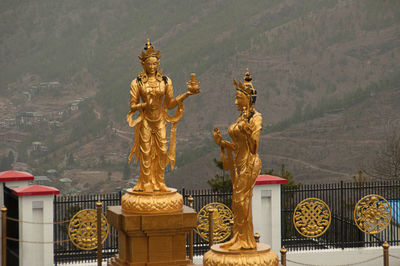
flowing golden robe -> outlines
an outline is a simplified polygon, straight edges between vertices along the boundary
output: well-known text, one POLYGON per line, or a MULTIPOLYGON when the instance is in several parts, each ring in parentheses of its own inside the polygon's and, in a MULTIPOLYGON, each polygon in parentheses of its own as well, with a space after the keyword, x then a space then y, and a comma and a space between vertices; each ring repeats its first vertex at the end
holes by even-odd
POLYGON ((242 129, 243 121, 243 116, 239 117, 238 120, 229 127, 228 132, 235 147, 235 157, 233 162, 229 163, 229 157, 233 157, 229 153, 232 153, 232 149, 228 149, 228 160, 223 159, 228 165, 231 164, 231 177, 233 190, 232 199, 232 210, 234 214, 233 236, 231 240, 221 245, 221 247, 237 250, 242 249, 252 249, 256 248, 256 243, 254 237, 251 204, 253 188, 261 169, 261 161, 257 153, 257 149, 259 141, 260 132, 262 127, 262 115, 256 111, 248 121, 251 131, 251 135, 246 134, 242 129), (250 141, 255 142, 255 148, 253 151, 249 144, 250 141))
MULTIPOLYGON (((176 123, 179 118, 175 121, 166 113, 166 108, 170 108, 173 100, 173 89, 171 80, 158 72, 155 79, 150 81, 146 78, 138 78, 132 81, 130 88, 130 105, 131 111, 128 115, 128 122, 130 126, 135 127, 134 132, 134 143, 129 158, 129 162, 135 154, 136 160, 140 160, 140 173, 138 182, 133 189, 135 191, 143 191, 147 192, 158 191, 168 191, 164 181, 164 169, 170 161, 173 168, 175 157, 175 141, 176 123), (167 152, 166 122, 173 122, 171 129, 170 152, 167 152), (139 117, 133 122, 131 116, 137 109, 140 112, 139 117), (143 109, 140 108, 140 99, 148 105, 143 109)), ((178 102, 179 107, 177 112, 178 116, 183 114, 183 106, 181 102, 178 102)))

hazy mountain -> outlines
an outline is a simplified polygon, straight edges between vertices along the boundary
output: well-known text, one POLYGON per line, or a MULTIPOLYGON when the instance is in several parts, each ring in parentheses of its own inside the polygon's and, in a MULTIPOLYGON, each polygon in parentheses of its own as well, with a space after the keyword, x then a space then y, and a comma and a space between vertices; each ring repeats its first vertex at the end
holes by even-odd
MULTIPOLYGON (((110 186, 122 186, 126 181, 120 181, 126 156, 132 143, 133 133, 124 120, 128 107, 129 84, 141 68, 137 58, 144 45, 146 38, 150 38, 154 46, 162 51, 161 67, 174 83, 175 95, 182 93, 191 72, 196 72, 203 92, 185 101, 185 116, 178 125, 177 166, 172 178, 191 180, 188 175, 197 171, 196 180, 210 179, 217 170, 211 160, 218 155, 210 137, 212 127, 216 125, 225 130, 238 114, 233 105, 234 89, 231 78, 241 79, 247 66, 251 72, 258 95, 256 107, 264 116, 264 133, 261 150, 264 168, 277 168, 282 161, 301 179, 338 178, 353 174, 367 155, 375 152, 376 145, 350 141, 364 132, 371 132, 370 140, 379 141, 382 136, 381 124, 361 123, 368 120, 380 110, 385 109, 384 118, 398 119, 399 98, 387 96, 396 89, 395 82, 400 69, 400 2, 368 0, 364 1, 299 0, 273 1, 129 1, 116 0, 76 1, 15 1, 3 0, 0 4, 0 93, 0 119, 15 118, 18 112, 41 112, 47 121, 58 120, 59 127, 48 129, 47 124, 21 129, 29 134, 21 139, 21 143, 8 143, 1 148, 5 155, 10 149, 21 155, 20 159, 35 173, 40 174, 51 168, 57 169, 61 177, 74 170, 73 178, 79 176, 79 171, 102 171, 102 177, 95 181, 77 179, 72 186, 88 189, 110 176, 110 186), (59 82, 62 87, 55 92, 31 95, 32 87, 44 82, 59 82), (71 109, 74 101, 84 97, 78 110, 65 112, 62 118, 49 118, 50 113, 71 109), (31 156, 32 144, 36 140, 47 146, 48 151, 31 156), (353 113, 353 108, 365 105, 368 112, 353 113), (393 100, 389 105, 379 97, 388 97, 393 100), (390 86, 385 85, 381 80, 389 80, 390 86), (360 130, 349 130, 359 124, 360 130), (367 104, 376 99, 373 106, 367 104)), ((133 173, 137 172, 137 166, 132 166, 133 173)), ((2 127, 3 133, 11 129, 2 127)))

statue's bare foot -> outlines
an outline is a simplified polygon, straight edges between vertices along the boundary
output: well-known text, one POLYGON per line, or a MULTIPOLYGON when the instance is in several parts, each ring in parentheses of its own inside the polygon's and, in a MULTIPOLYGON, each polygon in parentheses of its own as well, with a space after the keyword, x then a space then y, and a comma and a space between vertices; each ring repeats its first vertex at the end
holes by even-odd
POLYGON ((139 191, 137 192, 143 191, 143 186, 142 188, 141 183, 140 185, 139 183, 135 185, 132 190, 135 191, 139 191))
POLYGON ((234 244, 232 240, 229 241, 224 243, 219 246, 222 248, 228 248, 232 246, 234 244))
POLYGON ((232 245, 232 246, 228 248, 228 250, 233 251, 241 250, 242 248, 241 244, 239 243, 241 242, 236 242, 236 243, 232 245))
POLYGON ((162 192, 169 192, 170 190, 165 184, 161 184, 159 189, 161 193, 162 192))
POLYGON ((144 184, 143 187, 144 187, 143 191, 149 193, 149 192, 153 192, 153 190, 151 184, 144 184))

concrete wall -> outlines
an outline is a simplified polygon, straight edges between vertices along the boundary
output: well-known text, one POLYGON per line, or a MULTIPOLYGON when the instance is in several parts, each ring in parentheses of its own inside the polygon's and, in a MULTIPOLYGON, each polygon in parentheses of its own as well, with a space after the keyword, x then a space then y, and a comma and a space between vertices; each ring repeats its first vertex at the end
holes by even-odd
POLYGON ((20 242, 20 266, 48 266, 53 265, 53 244, 27 243, 30 242, 53 242, 53 215, 53 195, 46 195, 44 196, 25 196, 19 197, 19 219, 26 222, 19 224, 20 240, 29 242, 20 242), (34 224, 36 223, 48 223, 50 224, 34 224), (35 222, 35 223, 25 223, 27 222, 35 222))
MULTIPOLYGON (((298 266, 298 263, 313 265, 350 265, 373 266, 383 265, 383 257, 369 261, 366 261, 375 257, 383 255, 383 247, 378 247, 376 248, 358 248, 340 249, 318 250, 310 251, 288 252, 287 255, 287 266, 298 266)), ((389 254, 395 256, 400 257, 400 246, 394 246, 389 248, 389 254)), ((389 257, 389 265, 393 266, 400 265, 400 260, 393 258, 389 257)))
MULTIPOLYGON (((0 182, 0 208, 4 206, 4 186, 6 186, 11 189, 19 187, 27 186, 29 183, 29 181, 9 181, 7 182, 0 182)), ((2 228, 0 228, 0 239, 2 238, 2 228)), ((2 243, 0 240, 0 250, 2 249, 2 243)), ((0 251, 0 260, 2 259, 2 254, 0 251)))
POLYGON ((256 185, 253 190, 252 207, 253 220, 254 232, 260 234, 260 242, 270 245, 273 251, 278 254, 280 250, 281 246, 281 216, 280 212, 281 206, 280 184, 269 184, 267 185, 256 185))

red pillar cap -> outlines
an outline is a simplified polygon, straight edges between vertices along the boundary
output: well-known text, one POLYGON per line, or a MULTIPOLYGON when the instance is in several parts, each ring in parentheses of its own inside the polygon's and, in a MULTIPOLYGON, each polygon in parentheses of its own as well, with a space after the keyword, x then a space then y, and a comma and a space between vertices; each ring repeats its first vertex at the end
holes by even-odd
POLYGON ((34 180, 34 176, 31 174, 26 172, 10 170, 11 171, 8 171, 0 172, 0 182, 19 181, 25 181, 34 180))
POLYGON ((30 185, 32 186, 27 186, 15 188, 12 190, 13 194, 14 194, 18 196, 31 196, 50 195, 57 195, 61 192, 57 189, 52 187, 37 185, 30 185))
POLYGON ((259 175, 257 178, 255 186, 256 185, 274 184, 285 184, 287 183, 287 179, 270 175, 259 175))

